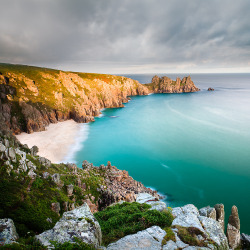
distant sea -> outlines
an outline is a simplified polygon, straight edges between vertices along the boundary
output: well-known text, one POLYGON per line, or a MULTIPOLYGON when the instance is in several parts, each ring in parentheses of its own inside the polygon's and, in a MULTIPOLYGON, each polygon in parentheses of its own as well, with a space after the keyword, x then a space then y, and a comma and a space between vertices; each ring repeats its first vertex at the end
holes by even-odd
MULTIPOLYGON (((86 159, 96 165, 105 164, 109 161, 120 169, 125 169, 135 179, 165 195, 165 200, 169 206, 179 206, 191 203, 200 208, 208 205, 212 206, 222 202, 225 206, 227 220, 233 205, 238 207, 241 223, 241 231, 250 234, 250 218, 249 214, 250 208, 250 74, 190 74, 196 86, 200 88, 201 92, 180 94, 155 94, 147 96, 140 96, 132 97, 130 102, 125 104, 125 108, 111 109, 105 109, 102 116, 98 117, 95 122, 89 124, 89 133, 87 139, 81 142, 81 149, 75 154, 74 159, 80 168, 82 160, 86 159), (212 92, 207 91, 208 86, 214 88, 212 92)), ((143 83, 151 83, 152 73, 140 75, 124 75, 143 83)), ((187 75, 164 74, 175 80, 177 76, 182 77, 187 75)))

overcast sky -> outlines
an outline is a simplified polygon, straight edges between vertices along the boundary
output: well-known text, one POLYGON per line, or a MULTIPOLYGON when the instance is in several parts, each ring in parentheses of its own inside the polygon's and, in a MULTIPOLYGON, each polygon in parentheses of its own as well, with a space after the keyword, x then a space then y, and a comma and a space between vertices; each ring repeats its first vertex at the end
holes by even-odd
POLYGON ((0 0, 1 5, 0 24, 0 62, 16 63, 52 67, 66 70, 108 73, 170 73, 181 72, 185 73, 204 72, 250 72, 250 0, 134 0, 0 0))

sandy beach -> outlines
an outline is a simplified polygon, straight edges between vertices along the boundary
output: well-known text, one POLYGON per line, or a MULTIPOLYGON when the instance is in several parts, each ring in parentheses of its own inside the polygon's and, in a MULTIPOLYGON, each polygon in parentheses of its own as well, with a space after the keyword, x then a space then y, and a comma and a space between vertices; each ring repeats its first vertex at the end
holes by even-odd
POLYGON ((72 120, 67 120, 69 121, 59 122, 55 124, 51 124, 47 127, 45 131, 37 132, 30 134, 24 133, 20 133, 22 134, 16 136, 22 144, 27 144, 30 148, 34 145, 38 146, 39 150, 38 155, 45 157, 50 160, 54 163, 67 162, 71 160, 75 152, 79 147, 81 143, 80 142, 87 138, 87 134, 88 126, 87 124, 79 124, 72 120))

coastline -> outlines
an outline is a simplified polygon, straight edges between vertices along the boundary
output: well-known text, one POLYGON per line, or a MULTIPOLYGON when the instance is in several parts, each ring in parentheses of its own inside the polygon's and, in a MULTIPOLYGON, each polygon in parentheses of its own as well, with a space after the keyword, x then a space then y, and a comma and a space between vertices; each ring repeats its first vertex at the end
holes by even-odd
POLYGON ((78 123, 72 120, 68 120, 66 121, 60 122, 53 124, 49 124, 45 131, 35 132, 31 134, 23 133, 16 135, 17 139, 23 144, 27 144, 30 148, 35 145, 39 148, 38 155, 46 158, 55 163, 68 162, 72 162, 74 155, 82 146, 81 142, 87 139, 88 133, 88 125, 84 123, 78 123))

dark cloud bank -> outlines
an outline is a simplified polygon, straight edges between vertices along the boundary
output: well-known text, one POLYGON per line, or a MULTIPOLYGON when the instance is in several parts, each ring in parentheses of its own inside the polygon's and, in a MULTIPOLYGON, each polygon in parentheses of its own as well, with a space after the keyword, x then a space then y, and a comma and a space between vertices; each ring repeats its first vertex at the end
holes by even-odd
POLYGON ((0 62, 5 62, 37 65, 79 71, 119 73, 174 72, 250 72, 250 0, 244 0, 187 0, 66 0, 0 0, 1 4, 0 27, 0 62))

